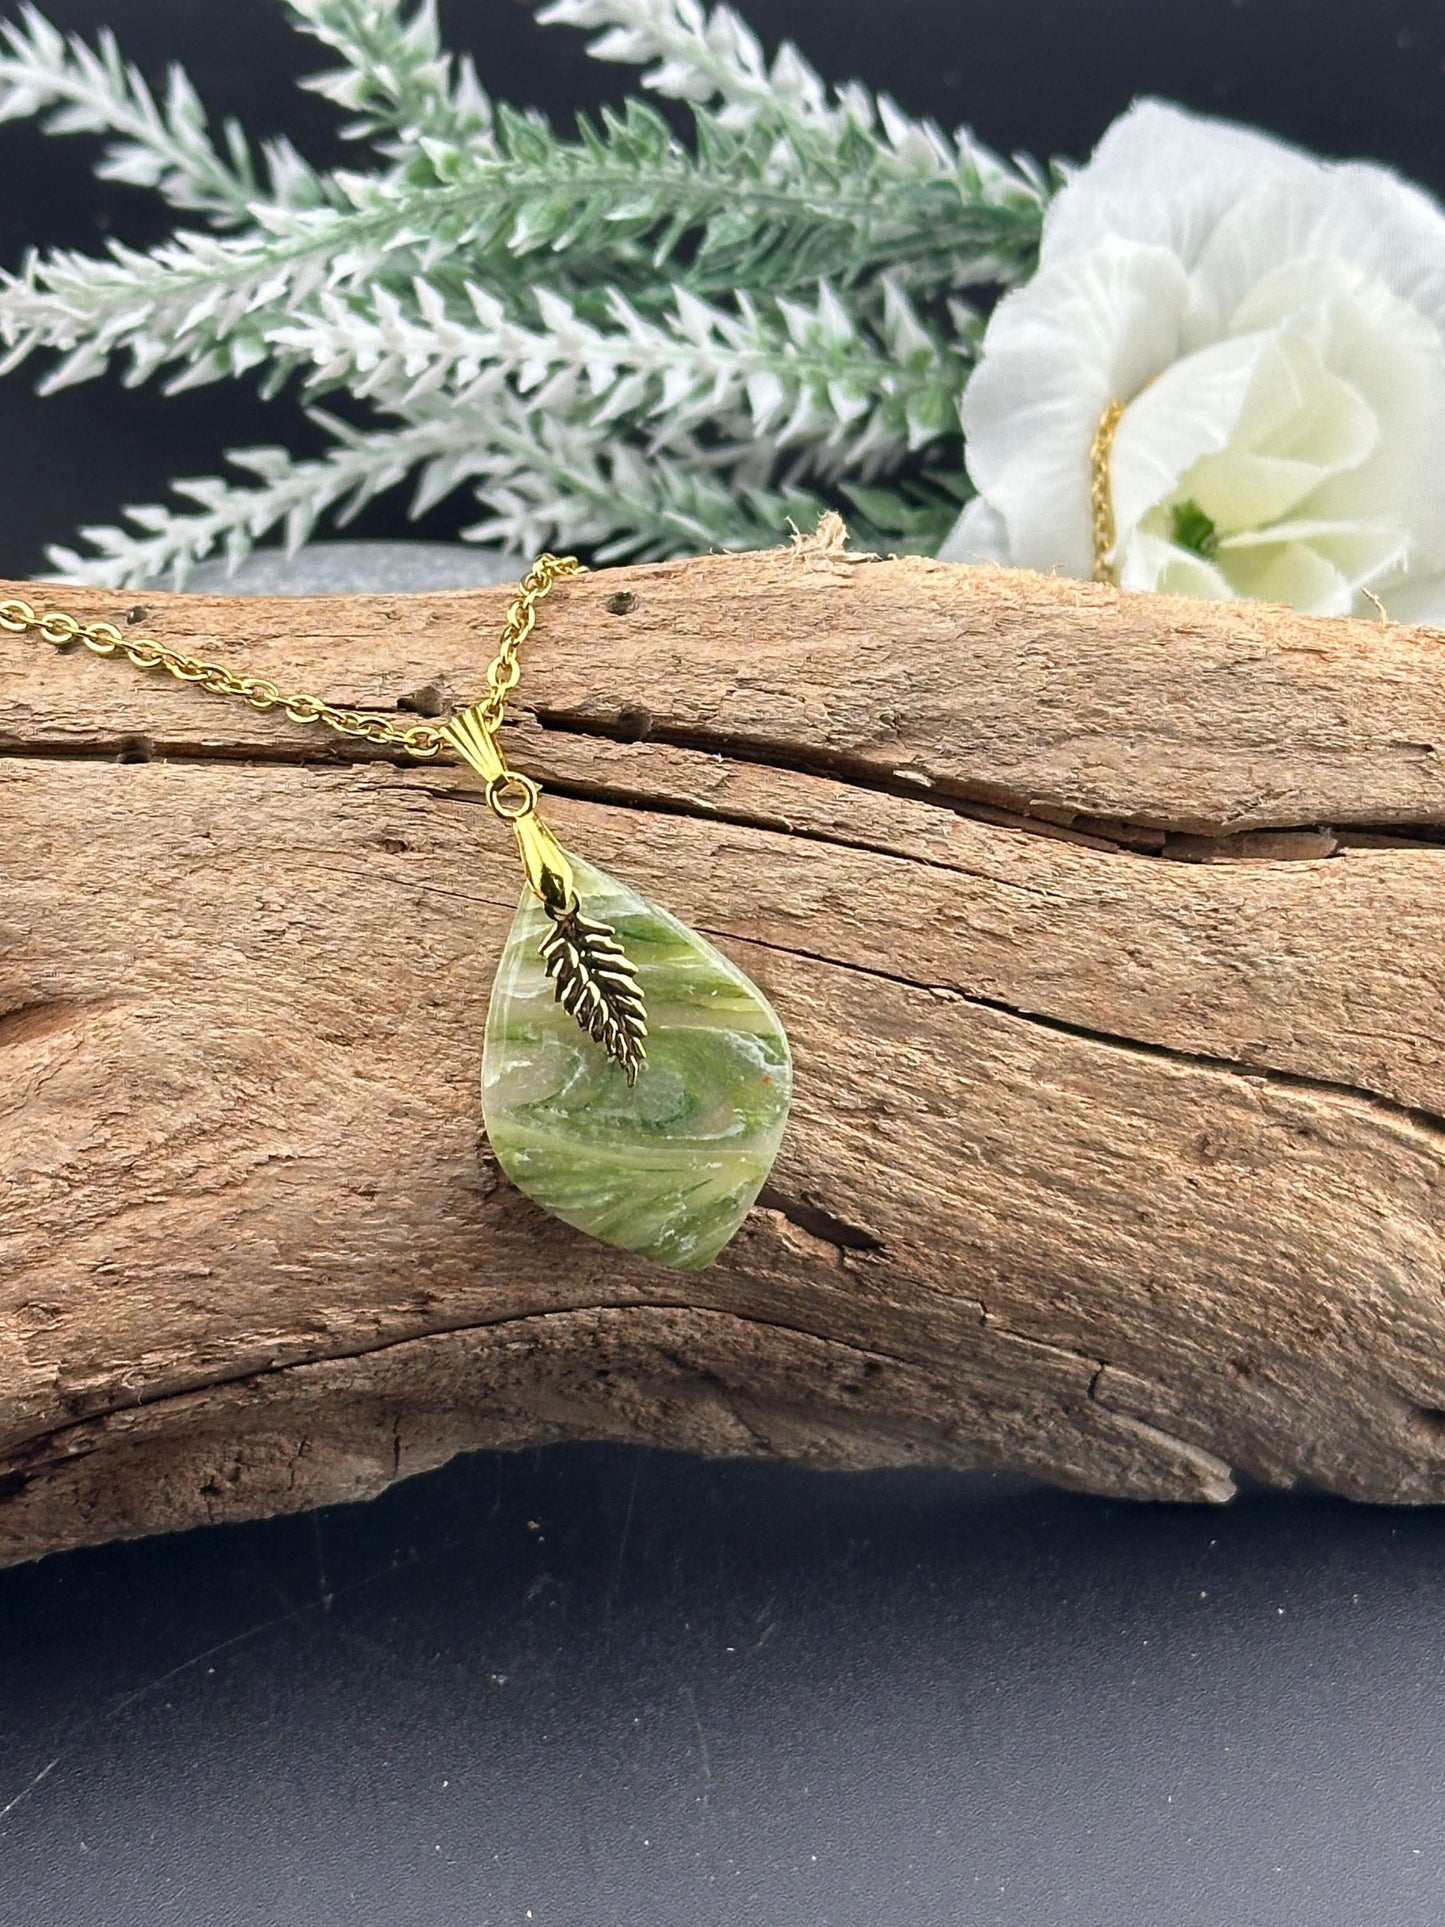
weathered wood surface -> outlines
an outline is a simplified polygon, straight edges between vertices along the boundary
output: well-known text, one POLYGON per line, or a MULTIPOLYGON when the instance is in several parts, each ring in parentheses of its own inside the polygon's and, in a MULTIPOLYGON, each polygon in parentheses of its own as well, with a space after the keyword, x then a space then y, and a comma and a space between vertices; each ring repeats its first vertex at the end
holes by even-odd
MULTIPOLYGON (((1411 1503, 1445 1497, 1445 846, 1445 646, 1435 634, 1145 597, 1021 574, 910 562, 805 562, 779 553, 607 572, 556 591, 528 654, 513 759, 545 779, 563 837, 715 938, 776 1001, 797 1050, 797 1110, 764 1205, 715 1268, 686 1278, 621 1256, 551 1223, 500 1179, 481 1134, 476 1090, 484 1000, 519 886, 512 849, 459 768, 394 764, 122 667, 0 636, 0 1557, 366 1494, 465 1448, 592 1435, 851 1466, 901 1462, 1018 1467, 1103 1493, 1182 1499, 1227 1497, 1235 1474, 1411 1503)), ((261 602, 39 589, 35 594, 365 707, 434 706, 478 687, 505 594, 261 602)))

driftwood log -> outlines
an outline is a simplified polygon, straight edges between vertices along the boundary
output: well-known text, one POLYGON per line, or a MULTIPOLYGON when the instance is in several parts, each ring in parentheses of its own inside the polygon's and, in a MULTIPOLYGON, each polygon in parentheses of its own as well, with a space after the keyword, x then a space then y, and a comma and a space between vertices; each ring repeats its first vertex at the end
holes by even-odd
MULTIPOLYGON (((1445 651, 1434 633, 1141 596, 1018 573, 775 553, 598 573, 556 591, 529 651, 512 759, 544 780, 563 837, 716 939, 765 987, 791 1031, 799 1073, 794 1121, 763 1203, 715 1268, 684 1276, 621 1256, 549 1221, 499 1177, 480 1129, 477 1084, 484 1002, 519 887, 513 850, 461 768, 399 764, 91 656, 0 638, 0 1557, 364 1495, 466 1448, 596 1436, 850 1467, 904 1463, 1022 1468, 1068 1485, 1135 1498, 1224 1499, 1238 1475, 1392 1502, 1445 1498, 1445 651)), ((32 593, 365 708, 433 711, 478 688, 505 592, 273 602, 44 589, 32 593)))

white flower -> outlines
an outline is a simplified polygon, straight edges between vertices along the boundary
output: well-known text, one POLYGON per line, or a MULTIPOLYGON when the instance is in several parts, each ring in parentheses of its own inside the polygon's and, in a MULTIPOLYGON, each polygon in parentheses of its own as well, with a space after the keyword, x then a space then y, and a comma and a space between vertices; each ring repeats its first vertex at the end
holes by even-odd
POLYGON ((1143 101, 1110 128, 1091 161, 1062 188, 1047 218, 1037 276, 997 306, 963 404, 969 472, 978 492, 940 553, 949 561, 994 560, 1088 578, 1095 570, 1090 448, 1109 403, 1124 404, 1107 462, 1114 521, 1113 567, 1121 585, 1215 598, 1264 597, 1320 614, 1373 613, 1373 597, 1396 619, 1445 623, 1445 214, 1423 193, 1377 165, 1325 163, 1254 132, 1143 101))

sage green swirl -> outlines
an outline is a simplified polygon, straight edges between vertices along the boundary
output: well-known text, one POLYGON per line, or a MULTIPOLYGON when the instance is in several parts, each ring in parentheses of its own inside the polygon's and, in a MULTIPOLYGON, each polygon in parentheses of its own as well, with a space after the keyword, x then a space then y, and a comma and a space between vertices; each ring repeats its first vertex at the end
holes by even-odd
POLYGON ((740 1226, 772 1167, 785 1127, 792 1089, 792 1060, 783 1027, 768 1002, 740 969, 685 925, 606 873, 573 858, 576 885, 583 913, 613 926, 636 970, 648 1011, 647 1055, 635 1085, 558 1005, 538 953, 551 922, 530 888, 524 892, 500 962, 487 1018, 483 1067, 483 1110, 492 1149, 511 1182, 554 1216, 615 1246, 688 1270, 709 1265, 740 1226))

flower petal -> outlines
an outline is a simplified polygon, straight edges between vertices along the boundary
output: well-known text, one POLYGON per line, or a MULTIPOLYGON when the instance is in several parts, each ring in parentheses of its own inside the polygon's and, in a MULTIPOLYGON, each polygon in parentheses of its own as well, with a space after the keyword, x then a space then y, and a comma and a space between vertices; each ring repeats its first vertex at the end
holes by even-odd
POLYGON ((1005 563, 1009 561, 1007 530, 1002 518, 982 497, 976 497, 966 505, 953 528, 938 550, 938 559, 947 562, 971 564, 991 561, 1005 563))
POLYGON ((1178 262, 1167 251, 1108 239, 1090 252, 1039 272, 1033 281, 998 304, 986 333, 980 363, 964 394, 963 412, 969 472, 976 487, 1004 519, 1011 559, 1021 566, 1090 576, 1093 556, 1089 495, 1089 449, 1101 415, 1112 398, 1130 399, 1174 359, 1189 284, 1178 262))
POLYGON ((1126 403, 1111 454, 1116 566, 1123 584, 1211 596, 1270 597, 1321 613, 1359 612, 1376 592, 1397 619, 1445 618, 1445 209, 1378 165, 1327 163, 1252 131, 1144 100, 1109 130, 1088 166, 1068 180, 1046 216, 1039 274, 995 309, 963 407, 970 473, 979 490, 942 552, 1090 575, 1094 563, 1089 449, 1107 404, 1126 403))
POLYGON ((1271 351, 1271 337, 1259 335, 1220 343, 1174 363, 1126 409, 1116 432, 1111 461, 1115 524, 1118 536, 1123 540, 1150 510, 1174 492, 1185 472, 1206 454, 1222 450, 1233 436, 1262 359, 1271 351))
POLYGON ((1142 528, 1129 537, 1118 553, 1117 567, 1121 587, 1220 600, 1234 599, 1237 593, 1220 569, 1204 558, 1142 528))
POLYGON ((1258 183, 1225 213, 1201 246, 1193 269, 1199 301, 1198 322, 1206 337, 1236 324, 1236 313, 1256 289, 1289 262, 1335 258, 1382 284, 1398 298, 1445 328, 1445 214, 1429 197, 1380 166, 1354 163, 1317 167, 1312 175, 1288 175, 1258 183))
POLYGON ((1322 172, 1322 163, 1303 152, 1257 132, 1226 121, 1191 114, 1169 103, 1143 98, 1108 129, 1085 168, 1071 178, 1054 199, 1044 223, 1041 257, 1044 266, 1091 248, 1108 236, 1168 248, 1190 269, 1219 221, 1247 194, 1275 176, 1307 179, 1322 172))
POLYGON ((1308 331, 1330 367, 1347 371, 1349 383, 1369 407, 1377 423, 1377 447, 1361 464, 1325 479, 1308 500, 1309 513, 1325 518, 1396 515, 1413 532, 1415 565, 1431 569, 1445 565, 1445 468, 1436 457, 1445 440, 1445 341, 1433 323, 1348 262, 1293 263, 1253 291, 1240 311, 1255 319, 1284 304, 1295 304, 1291 326, 1308 331))
POLYGON ((1308 543, 1288 543, 1260 550, 1247 564, 1230 569, 1230 578, 1236 593, 1248 598, 1284 603, 1302 612, 1320 615, 1348 615, 1353 613, 1354 599, 1351 586, 1335 566, 1308 543))
POLYGON ((1306 546, 1335 569, 1353 599, 1356 590, 1403 567, 1409 554, 1409 534, 1399 526, 1352 520, 1338 524, 1303 518, 1225 537, 1219 544, 1219 564, 1239 589, 1269 565, 1264 553, 1279 547, 1306 546))
MULTIPOLYGON (((1353 385, 1325 367, 1310 342, 1285 332, 1275 339, 1261 359, 1229 446, 1203 458, 1184 479, 1184 486, 1222 532, 1264 527, 1291 513, 1335 477, 1359 471, 1379 445, 1380 431, 1375 413, 1353 385)), ((1356 512, 1373 507, 1356 482, 1352 503, 1356 512)))

